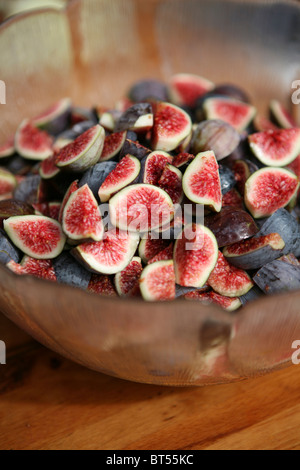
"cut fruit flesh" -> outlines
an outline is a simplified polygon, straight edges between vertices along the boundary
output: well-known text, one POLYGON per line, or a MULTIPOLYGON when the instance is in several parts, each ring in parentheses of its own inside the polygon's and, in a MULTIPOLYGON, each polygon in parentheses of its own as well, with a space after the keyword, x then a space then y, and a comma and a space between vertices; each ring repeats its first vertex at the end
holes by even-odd
POLYGON ((60 171, 60 169, 55 165, 56 155, 55 153, 49 157, 41 162, 39 170, 39 173, 42 179, 50 179, 57 175, 60 171))
POLYGON ((159 261, 163 261, 172 260, 173 258, 174 247, 174 243, 172 241, 165 249, 161 251, 148 261, 148 264, 152 264, 155 262, 159 261))
POLYGON ((92 274, 91 279, 87 289, 87 291, 98 295, 102 295, 106 296, 115 297, 117 296, 117 294, 110 277, 108 275, 92 274))
POLYGON ((98 242, 85 243, 78 246, 72 250, 72 255, 86 267, 89 271, 104 274, 115 274, 125 269, 133 257, 137 248, 139 242, 139 238, 137 234, 119 231, 114 229, 105 232, 103 239, 98 242))
POLYGON ((220 178, 218 170, 218 165, 214 153, 210 151, 198 154, 188 167, 183 176, 183 189, 186 196, 193 202, 210 206, 217 212, 221 211, 222 205, 222 199, 220 178))
POLYGON ((296 128, 289 129, 285 129, 271 130, 250 135, 248 139, 249 141, 250 147, 255 156, 265 165, 276 167, 274 166, 282 167, 291 163, 300 153, 300 129, 296 128))
POLYGON ((184 287, 193 287, 200 288, 205 284, 217 262, 218 256, 218 247, 217 242, 212 232, 205 227, 199 224, 191 224, 185 226, 179 238, 176 240, 174 250, 174 262, 176 279, 176 283, 184 287))
POLYGON ((151 153, 147 156, 143 162, 143 183, 148 184, 157 185, 165 167, 167 163, 172 164, 174 158, 166 152, 160 151, 156 151, 151 153))
POLYGON ((18 267, 10 265, 9 268, 13 270, 16 274, 27 275, 31 275, 38 278, 51 281, 56 281, 56 275, 53 266, 52 260, 42 259, 35 259, 25 255, 21 262, 21 263, 18 267))
POLYGON ((164 301, 171 300, 175 299, 175 281, 174 264, 172 260, 167 261, 159 261, 150 265, 146 266, 142 272, 140 279, 140 290, 144 300, 149 301, 164 301))
POLYGON ((125 131, 129 130, 137 132, 146 132, 153 127, 153 117, 152 108, 150 103, 136 103, 127 109, 121 116, 117 123, 116 122, 115 132, 125 131))
POLYGON ((71 194, 64 208, 63 213, 62 224, 64 232, 71 240, 80 241, 87 239, 91 239, 99 242, 103 237, 104 231, 100 210, 97 202, 87 184, 80 188, 71 194))
POLYGON ((270 108, 271 118, 275 119, 275 122, 281 127, 285 129, 296 127, 298 126, 290 114, 284 106, 277 100, 271 100, 270 104, 270 108))
POLYGON ((194 107, 198 98, 214 88, 214 83, 200 76, 192 74, 176 74, 171 78, 168 89, 170 97, 172 103, 179 106, 185 106, 194 107))
POLYGON ((13 192, 17 185, 17 181, 15 176, 7 170, 3 168, 0 168, 0 195, 2 195, 13 192))
POLYGON ((154 186, 146 184, 135 184, 123 189, 109 200, 109 211, 112 224, 122 230, 128 230, 138 232, 146 232, 157 228, 168 223, 173 219, 174 213, 174 207, 170 196, 163 190, 154 186))
POLYGON ((166 165, 158 182, 158 186, 166 192, 170 197, 174 205, 175 204, 179 204, 182 202, 183 196, 182 183, 182 179, 183 175, 182 175, 181 171, 172 165, 166 163, 166 165))
POLYGON ((103 148, 99 161, 101 162, 109 160, 113 158, 119 153, 123 146, 125 142, 126 138, 126 132, 124 131, 125 132, 113 133, 105 137, 104 142, 103 148))
POLYGON ((169 245, 169 240, 166 240, 158 238, 154 239, 145 237, 146 238, 142 238, 139 244, 139 255, 143 262, 147 265, 148 261, 158 254, 163 250, 169 245))
POLYGON ((208 292, 203 292, 194 291, 185 295, 184 298, 190 300, 197 300, 208 304, 212 303, 217 305, 230 312, 238 309, 242 304, 239 298, 231 298, 223 296, 212 291, 208 292))
POLYGON ((71 114, 71 98, 64 98, 53 104, 49 109, 48 109, 33 119, 32 121, 35 126, 45 130, 51 134, 55 135, 63 131, 67 127, 70 122, 71 114))
POLYGON ((36 160, 43 160, 47 158, 53 154, 53 140, 51 136, 44 131, 40 130, 34 126, 32 124, 29 120, 24 120, 21 124, 16 133, 15 138, 15 147, 19 155, 27 159, 36 160))
POLYGON ((119 296, 135 297, 140 295, 139 280, 143 269, 140 257, 133 257, 133 258, 126 268, 122 271, 116 274, 114 280, 116 290, 119 296))
POLYGON ((67 191, 64 197, 60 208, 59 217, 58 221, 61 223, 62 223, 63 216, 63 212, 69 198, 70 198, 71 194, 78 190, 79 189, 78 184, 78 180, 72 182, 67 191))
POLYGON ((252 106, 248 104, 238 100, 227 98, 214 97, 206 99, 203 105, 206 114, 207 120, 215 119, 219 119, 224 121, 231 125, 240 132, 244 131, 253 119, 256 113, 256 109, 252 106))
POLYGON ((125 156, 109 174, 104 181, 100 187, 98 194, 101 202, 107 202, 111 197, 111 196, 132 183, 137 180, 141 170, 141 163, 137 158, 130 155, 125 156))
POLYGON ((27 255, 36 259, 52 259, 58 256, 62 251, 65 244, 66 238, 62 231, 60 224, 55 220, 42 216, 28 215, 26 216, 20 216, 12 217, 4 221, 4 229, 14 244, 27 255))
POLYGON ((254 218, 263 218, 271 215, 277 210, 287 205, 297 193, 299 185, 299 181, 296 175, 285 169, 273 167, 263 168, 252 174, 250 178, 246 181, 245 188, 245 204, 248 209, 254 218))
POLYGON ((0 145, 0 159, 9 157, 13 155, 15 151, 15 148, 14 137, 13 137, 3 144, 0 145))

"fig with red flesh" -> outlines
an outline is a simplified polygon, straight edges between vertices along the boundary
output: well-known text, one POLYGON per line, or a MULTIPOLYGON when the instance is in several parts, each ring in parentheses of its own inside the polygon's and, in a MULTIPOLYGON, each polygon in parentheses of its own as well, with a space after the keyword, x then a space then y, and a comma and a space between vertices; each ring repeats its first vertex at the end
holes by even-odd
POLYGON ((151 153, 151 150, 146 147, 145 147, 138 142, 127 138, 121 150, 119 155, 119 159, 122 159, 125 155, 129 154, 134 156, 140 160, 142 160, 148 155, 151 153))
POLYGON ((119 296, 124 297, 135 297, 140 296, 139 280, 143 269, 141 259, 138 257, 134 257, 124 270, 116 274, 114 280, 116 290, 119 296))
POLYGON ((57 154, 54 151, 54 154, 49 157, 41 162, 39 169, 39 173, 42 179, 50 179, 56 176, 60 171, 61 170, 57 167, 55 163, 57 154))
POLYGON ((109 211, 112 224, 122 230, 127 230, 139 232, 145 232, 154 230, 170 222, 174 216, 174 207, 170 197, 163 189, 147 184, 135 184, 123 189, 111 198, 109 202, 109 211))
POLYGON ((111 297, 115 297, 118 295, 117 294, 110 276, 106 275, 96 274, 92 274, 91 279, 88 286, 87 291, 94 294, 107 296, 111 297))
POLYGON ((49 109, 48 109, 33 119, 32 122, 35 126, 47 131, 48 132, 53 135, 57 135, 67 128, 70 123, 71 117, 71 102, 70 98, 64 98, 53 104, 49 109))
POLYGON ((189 164, 195 157, 195 155, 185 152, 184 152, 177 154, 173 159, 173 160, 172 164, 176 167, 180 169, 181 169, 181 171, 185 170, 189 164))
POLYGON ((219 248, 237 243, 245 239, 250 238, 258 233, 258 228, 255 222, 249 213, 241 209, 233 207, 224 207, 220 213, 210 215, 205 218, 205 224, 214 234, 217 240, 219 248))
POLYGON ((78 180, 77 180, 73 182, 72 182, 67 191, 66 192, 66 193, 61 204, 58 221, 61 223, 62 223, 64 209, 70 197, 73 193, 79 189, 78 182, 78 180))
POLYGON ((175 243, 174 250, 174 262, 176 279, 176 283, 184 287, 193 287, 200 288, 205 284, 217 262, 218 256, 218 247, 216 239, 212 232, 207 228, 199 224, 191 224, 185 226, 181 234, 175 243))
POLYGON ((270 111, 271 119, 282 128, 286 129, 293 128, 297 127, 297 124, 289 112, 279 101, 274 99, 275 100, 271 100, 270 105, 270 111))
POLYGON ((0 159, 5 158, 12 156, 15 152, 15 148, 14 137, 11 138, 3 144, 0 145, 0 159))
POLYGON ((62 203, 53 201, 48 203, 48 209, 49 217, 53 219, 58 221, 61 205, 61 204, 62 203))
POLYGON ((233 127, 239 132, 244 131, 249 125, 253 119, 256 113, 256 110, 253 106, 238 100, 233 99, 226 97, 213 97, 205 100, 203 106, 208 120, 214 119, 218 119, 224 121, 229 124, 233 127))
POLYGON ((132 85, 128 92, 129 99, 133 102, 138 103, 148 101, 167 101, 168 96, 167 95, 167 88, 165 84, 155 79, 146 79, 137 82, 132 85))
POLYGON ((0 168, 0 196, 13 192, 17 185, 17 181, 15 177, 12 173, 7 170, 3 168, 0 168))
POLYGON ((231 264, 241 269, 250 270, 258 269, 267 263, 278 258, 281 254, 285 246, 285 243, 281 236, 277 233, 271 233, 271 234, 254 238, 240 242, 224 248, 223 253, 224 255, 231 264))
POLYGON ((53 264, 57 280, 59 283, 68 285, 74 287, 78 287, 84 290, 88 288, 92 276, 91 273, 78 263, 68 252, 64 251, 60 256, 53 260, 53 264))
POLYGON ((214 292, 215 291, 206 292, 198 291, 194 291, 186 294, 183 298, 190 300, 196 300, 208 304, 212 303, 221 307, 229 312, 234 311, 241 307, 242 304, 239 298, 234 298, 224 296, 214 292))
POLYGON ((159 261, 145 267, 140 278, 140 290, 143 298, 147 301, 166 301, 175 299, 175 276, 173 259, 166 261, 159 261))
POLYGON ((46 132, 41 130, 36 127, 28 120, 24 120, 19 127, 16 133, 15 138, 15 148, 19 155, 27 159, 34 160, 43 160, 47 158, 53 154, 53 138, 46 132))
POLYGON ((273 167, 263 168, 252 174, 250 178, 246 181, 245 188, 245 204, 248 209, 254 218, 263 218, 271 215, 277 210, 287 205, 297 193, 299 185, 299 181, 296 175, 285 169, 273 167))
POLYGON ((141 163, 137 158, 130 155, 123 157, 123 158, 109 174, 101 185, 98 192, 99 198, 101 202, 107 202, 111 197, 111 196, 127 186, 134 183, 137 179, 140 173, 141 169, 141 163))
POLYGON ((136 234, 112 229, 105 232, 102 240, 98 242, 83 243, 72 250, 72 255, 88 269, 92 272, 104 274, 115 274, 125 269, 132 259, 138 246, 139 240, 139 236, 136 234))
POLYGON ((153 125, 153 116, 152 107, 150 103, 136 103, 127 109, 120 117, 115 127, 114 131, 118 132, 130 130, 134 131, 138 133, 142 132, 146 132, 152 129, 153 125))
POLYGON ((104 144, 102 152, 99 161, 101 162, 105 161, 110 160, 117 156, 121 150, 124 145, 126 138, 127 133, 124 131, 122 132, 116 132, 106 136, 104 140, 104 144))
POLYGON ((160 151, 156 151, 149 154, 142 162, 142 168, 143 166, 142 175, 142 182, 146 184, 158 185, 158 183, 162 175, 164 169, 167 164, 172 164, 173 160, 172 156, 166 152, 160 151))
POLYGON ((116 124, 116 123, 122 114, 122 112, 118 110, 114 109, 109 109, 101 106, 96 108, 96 112, 98 117, 99 124, 107 131, 110 132, 114 132, 116 124))
POLYGON ((7 266, 10 270, 20 275, 30 275, 42 279, 56 282, 56 275, 53 266, 52 260, 42 259, 35 259, 25 255, 20 264, 12 262, 8 263, 7 266))
POLYGON ((153 264, 154 262, 161 261, 172 260, 173 258, 174 247, 174 243, 172 241, 166 248, 161 251, 148 261, 148 264, 153 264))
POLYGON ((152 130, 151 143, 153 150, 160 150, 169 152, 177 148, 189 135, 192 129, 192 124, 190 116, 180 108, 167 102, 160 102, 153 105, 154 117, 154 122, 152 130))
POLYGON ((236 182, 236 185, 238 190, 241 195, 244 195, 245 188, 245 184, 248 179, 251 175, 251 172, 248 164, 246 160, 237 160, 233 163, 232 167, 234 174, 236 182))
POLYGON ((36 259, 52 259, 58 256, 62 251, 66 241, 66 237, 62 231, 61 225, 55 220, 43 216, 29 215, 24 216, 17 216, 4 220, 4 228, 11 241, 25 254, 36 259))
POLYGON ((198 204, 203 204, 212 208, 218 213, 222 207, 222 198, 220 178, 218 170, 218 164, 214 154, 211 150, 207 152, 199 153, 188 167, 183 176, 183 189, 185 194, 189 200, 198 204))
POLYGON ((62 225, 64 232, 68 237, 70 239, 78 242, 89 239, 96 241, 100 241, 103 237, 104 233, 104 228, 99 207, 95 198, 88 185, 84 185, 71 194, 64 208, 63 212, 62 225))
POLYGON ((61 204, 60 202, 51 202, 47 203, 37 203, 32 205, 35 211, 35 215, 43 215, 51 218, 58 221, 61 204))
POLYGON ((194 107, 198 98, 202 96, 209 91, 211 91, 215 86, 212 82, 200 76, 192 74, 177 74, 172 77, 171 78, 168 89, 170 100, 174 104, 179 106, 194 107))
POLYGON ((105 138, 105 131, 99 124, 86 131, 72 142, 62 149, 61 150, 56 157, 56 165, 61 169, 65 168, 71 171, 78 172, 84 171, 98 162, 102 152, 105 138))
POLYGON ((300 267, 292 264, 278 259, 271 262, 263 266, 255 275, 253 279, 260 289, 266 294, 273 294, 281 292, 285 292, 300 289, 300 267))
POLYGON ((235 208, 244 209, 244 205, 243 198, 240 194, 236 189, 237 188, 232 189, 222 196, 222 207, 228 207, 235 208))
POLYGON ((174 205, 175 204, 179 204, 183 201, 182 179, 183 177, 181 171, 172 165, 166 163, 166 165, 158 182, 158 186, 165 191, 170 197, 174 205))
POLYGON ((236 183, 235 176, 233 172, 229 167, 225 165, 219 164, 219 172, 221 188, 222 195, 224 195, 230 191, 234 187, 236 183))
POLYGON ((219 294, 229 297, 239 297, 245 294, 253 287, 253 283, 246 271, 240 269, 233 266, 229 263, 221 252, 219 252, 217 264, 210 275, 207 282, 212 289, 219 294))
POLYGON ((239 132, 231 125, 219 119, 212 119, 199 123, 194 129, 191 144, 191 149, 192 153, 197 154, 201 152, 213 150, 218 161, 226 157, 236 150, 241 140, 239 132))
POLYGON ((258 114, 257 113, 253 121, 254 127, 257 132, 263 132, 271 130, 278 130, 279 128, 268 119, 265 116, 258 114))
POLYGON ((13 245, 4 232, 0 229, 0 263, 5 264, 12 260, 17 264, 20 260, 20 254, 17 248, 13 245))
POLYGON ((146 264, 158 254, 169 246, 170 241, 168 240, 157 238, 151 238, 150 236, 146 236, 141 239, 141 240, 139 244, 139 255, 143 262, 146 264))
POLYGON ((267 166, 280 167, 290 164, 300 153, 300 128, 292 128, 290 129, 285 129, 273 130, 257 133, 250 135, 248 139, 251 150, 260 162, 267 166))

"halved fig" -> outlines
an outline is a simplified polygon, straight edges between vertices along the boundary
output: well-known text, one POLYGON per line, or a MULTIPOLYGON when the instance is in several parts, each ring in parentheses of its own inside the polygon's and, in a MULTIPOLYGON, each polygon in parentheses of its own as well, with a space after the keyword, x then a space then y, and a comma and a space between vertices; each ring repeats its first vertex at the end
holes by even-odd
POLYGON ((172 156, 166 152, 160 151, 155 151, 146 156, 146 158, 142 161, 142 165, 143 169, 142 172, 143 176, 141 181, 146 184, 158 185, 159 180, 167 163, 172 164, 173 160, 172 156))
POLYGON ((148 101, 167 101, 168 96, 167 95, 167 88, 165 84, 155 79, 146 79, 137 82, 132 85, 128 92, 129 99, 133 102, 138 103, 148 101))
POLYGON ((134 257, 125 269, 115 275, 114 281, 117 293, 122 297, 136 297, 140 295, 139 279, 143 270, 141 259, 138 257, 134 257))
POLYGON ((56 153, 55 153, 49 157, 41 162, 39 169, 39 173, 42 179, 50 179, 57 175, 60 171, 60 170, 56 165, 55 163, 56 159, 56 153))
POLYGON ((114 131, 118 132, 130 130, 137 132, 146 132, 152 129, 153 125, 153 116, 152 107, 150 103, 136 103, 127 109, 120 117, 116 124, 114 131))
POLYGON ((127 133, 124 131, 120 132, 116 132, 106 136, 104 140, 104 144, 102 152, 99 161, 101 162, 113 159, 116 155, 118 155, 124 145, 126 138, 127 133))
POLYGON ((20 260, 20 254, 17 248, 13 245, 4 232, 0 229, 0 263, 5 264, 12 260, 17 264, 20 260))
POLYGON ((116 123, 122 114, 122 112, 118 110, 114 109, 110 109, 102 107, 97 107, 96 111, 98 116, 99 122, 99 123, 106 131, 110 132, 114 132, 116 124, 116 123))
POLYGON ((288 166, 287 164, 287 168, 294 172, 296 176, 300 179, 300 153, 293 162, 291 162, 288 166))
POLYGON ((190 116, 180 108, 167 102, 160 102, 153 105, 154 117, 154 124, 152 130, 151 143, 153 150, 161 150, 169 152, 175 149, 190 133, 192 129, 192 124, 190 116))
POLYGON ((180 169, 181 169, 181 171, 185 170, 189 164, 195 157, 195 155, 185 152, 184 152, 177 154, 173 159, 173 160, 172 164, 176 167, 180 169))
POLYGON ((219 164, 219 174, 220 178, 221 188, 222 195, 224 195, 230 191, 236 185, 236 181, 235 176, 233 172, 229 167, 225 165, 219 164))
POLYGON ((5 231, 13 243, 25 254, 36 259, 52 259, 58 256, 62 251, 66 241, 66 237, 62 231, 61 225, 55 220, 43 216, 29 215, 24 216, 17 216, 6 219, 3 223, 5 231))
POLYGON ((173 258, 174 244, 172 241, 166 248, 161 251, 148 261, 148 264, 152 264, 155 262, 159 261, 163 261, 172 260, 173 258))
POLYGON ((69 129, 66 130, 57 136, 55 141, 54 146, 62 148, 62 145, 58 145, 57 142, 60 141, 69 141, 68 143, 75 140, 78 137, 88 130, 95 126, 96 123, 92 120, 85 120, 74 125, 69 129))
POLYGON ((300 262, 296 257, 294 254, 290 253, 291 254, 284 255, 279 258, 279 260, 293 265, 296 266, 300 266, 300 262))
POLYGON ((70 123, 71 115, 71 98, 64 98, 53 104, 49 109, 48 109, 33 119, 32 122, 35 126, 47 131, 48 132, 53 135, 57 135, 66 129, 70 123))
POLYGON ((268 218, 261 223, 260 229, 256 236, 258 237, 268 235, 275 232, 279 234, 285 242, 285 246, 283 250, 282 249, 282 254, 287 255, 293 253, 296 257, 300 256, 300 238, 299 225, 297 220, 285 209, 281 208, 268 218))
POLYGON ((215 154, 217 160, 221 160, 231 154, 238 146, 241 140, 239 132, 231 125, 219 119, 212 119, 200 123, 195 126, 191 143, 191 149, 192 153, 197 154, 201 152, 212 150, 215 154))
POLYGON ((41 130, 36 127, 27 119, 22 122, 17 131, 15 137, 15 147, 18 154, 27 159, 36 160, 43 160, 47 158, 53 154, 53 138, 46 132, 41 130))
POLYGON ((71 251, 72 255, 88 269, 92 272, 104 274, 115 274, 125 269, 132 259, 139 243, 139 236, 134 233, 130 233, 114 229, 106 231, 102 240, 98 242, 93 242, 81 244, 71 251))
POLYGON ((157 238, 152 238, 149 236, 145 236, 140 240, 139 247, 139 255, 143 262, 146 264, 163 250, 169 246, 169 240, 157 238))
POLYGON ((51 281, 56 281, 56 275, 53 266, 52 260, 42 259, 35 259, 25 255, 20 264, 12 263, 8 263, 7 266, 8 268, 17 274, 22 275, 31 275, 38 278, 51 281))
POLYGON ((127 186, 135 182, 140 174, 141 168, 141 163, 137 158, 130 155, 124 157, 109 174, 101 185, 98 192, 99 197, 101 202, 107 202, 111 197, 111 196, 127 186))
POLYGON ((263 168, 257 171, 246 181, 245 188, 245 204, 249 211, 250 211, 254 218, 262 218, 271 215, 277 210, 287 205, 297 193, 299 185, 299 181, 296 175, 285 169, 273 167, 269 167, 267 168, 263 168))
POLYGON ((228 97, 213 97, 205 100, 203 106, 208 120, 213 119, 219 119, 229 124, 233 127, 239 132, 244 131, 252 121, 256 113, 256 109, 251 105, 238 100, 233 99, 228 97))
POLYGON ((61 150, 56 157, 56 165, 60 168, 66 168, 72 171, 84 171, 98 162, 102 152, 105 138, 105 131, 99 124, 86 131, 72 142, 61 150))
POLYGON ((201 289, 197 289, 193 287, 183 287, 176 284, 176 298, 185 298, 186 295, 193 292, 197 292, 197 296, 198 294, 207 292, 211 290, 207 283, 201 289))
POLYGON ((12 137, 9 139, 3 144, 0 145, 0 159, 5 158, 12 156, 15 152, 15 148, 14 137, 12 137))
POLYGON ((151 153, 151 150, 146 147, 145 147, 138 142, 132 140, 127 137, 119 155, 119 160, 123 158, 125 155, 129 154, 134 156, 140 160, 140 161, 144 159, 145 157, 151 153))
POLYGON ((78 263, 69 253, 65 251, 59 256, 53 260, 53 264, 57 280, 59 283, 68 285, 74 287, 78 287, 84 290, 88 288, 91 278, 91 273, 78 263))
POLYGON ((223 207, 220 213, 209 215, 205 218, 205 224, 214 234, 217 240, 219 247, 222 247, 234 244, 251 237, 257 234, 259 230, 255 222, 249 213, 241 209, 233 207, 223 207))
POLYGON ((263 132, 271 130, 278 130, 279 128, 268 119, 264 116, 259 114, 256 114, 253 121, 254 127, 257 132, 263 132))
POLYGON ((181 204, 183 197, 182 180, 183 176, 180 170, 174 166, 167 163, 158 182, 158 186, 166 192, 170 197, 174 205, 175 204, 181 204))
POLYGON ((53 202, 49 202, 48 207, 49 217, 53 219, 58 221, 61 205, 61 203, 60 202, 52 201, 53 202))
POLYGON ((73 142, 73 139, 66 138, 62 137, 58 137, 55 141, 53 145, 53 149, 54 153, 55 154, 63 148, 73 142))
POLYGON ((103 238, 104 232, 104 228, 99 207, 97 202, 92 192, 87 184, 86 184, 71 194, 63 210, 62 225, 64 233, 72 240, 77 241, 82 241, 88 239, 99 241, 103 238))
POLYGON ((41 203, 31 204, 34 209, 35 216, 36 215, 43 215, 51 218, 58 221, 61 204, 60 202, 50 202, 48 203, 41 203))
POLYGON ((222 205, 222 198, 220 178, 218 170, 218 165, 213 151, 209 151, 207 152, 199 153, 188 167, 183 176, 183 190, 188 199, 195 203, 207 205, 217 212, 221 211, 222 205))
POLYGON ((285 243, 281 236, 277 233, 271 233, 271 234, 259 237, 257 237, 234 244, 223 249, 223 254, 231 264, 239 268, 247 270, 253 270, 258 269, 267 263, 279 257, 285 247, 285 243))
POLYGON ((78 180, 72 182, 67 191, 66 192, 66 193, 61 204, 58 221, 61 223, 62 223, 63 217, 63 212, 67 202, 72 194, 79 189, 78 182, 78 180))
POLYGON ((29 204, 33 203, 38 202, 37 194, 39 185, 40 185, 41 179, 40 175, 29 175, 25 179, 18 184, 14 191, 13 196, 15 200, 29 204))
POLYGON ((297 127, 297 124, 287 109, 279 101, 274 99, 275 100, 271 100, 270 105, 270 111, 271 119, 275 121, 276 124, 285 129, 293 128, 297 127))
POLYGON ((7 199, 9 200, 0 201, 0 225, 2 224, 3 220, 7 219, 13 216, 17 216, 28 215, 34 214, 34 211, 31 205, 14 199, 7 199))
POLYGON ((248 163, 246 160, 238 159, 233 163, 232 168, 236 182, 236 185, 238 190, 241 195, 244 195, 245 188, 245 184, 248 179, 251 175, 251 171, 248 163))
POLYGON ((172 259, 167 261, 159 261, 149 265, 145 267, 141 274, 140 281, 140 290, 144 300, 149 301, 164 301, 171 300, 175 299, 175 281, 174 264, 172 259))
POLYGON ((173 219, 174 213, 174 207, 170 197, 163 189, 147 184, 135 184, 123 189, 111 198, 109 202, 109 211, 112 224, 122 230, 127 230, 139 232, 145 232, 156 229, 161 226, 165 225, 173 219))
POLYGON ((266 294, 274 294, 280 292, 285 292, 300 289, 300 267, 280 260, 275 260, 263 266, 256 274, 253 279, 260 289, 266 294))
POLYGON ((203 302, 208 304, 212 303, 217 305, 230 312, 236 310, 241 307, 242 304, 239 298, 235 297, 232 298, 221 295, 213 291, 207 292, 198 291, 194 291, 186 294, 184 298, 188 300, 195 300, 203 302))
POLYGON ((276 166, 280 167, 285 166, 292 162, 300 153, 300 128, 287 129, 271 130, 250 135, 248 139, 250 147, 254 154, 264 165, 271 166, 276 166))
POLYGON ((238 189, 234 188, 230 190, 227 193, 222 196, 222 208, 228 207, 240 209, 244 209, 244 205, 243 198, 237 190, 238 189))
POLYGON ((116 168, 117 164, 116 162, 108 161, 98 163, 87 170, 83 175, 78 184, 78 187, 81 187, 87 184, 93 193, 95 198, 98 200, 98 194, 99 188, 110 173, 116 168))
POLYGON ((117 294, 110 276, 106 275, 96 274, 92 274, 91 279, 88 286, 87 291, 98 295, 108 296, 112 297, 116 297, 118 295, 117 294))
POLYGON ((207 228, 199 224, 191 224, 185 226, 181 234, 175 243, 174 250, 174 262, 176 279, 176 283, 182 286, 200 288, 205 284, 217 262, 218 256, 218 247, 216 239, 212 232, 207 228))
POLYGON ((181 106, 194 107, 197 99, 215 87, 214 83, 200 76, 192 74, 187 74, 181 73, 175 75, 171 77, 168 88, 169 95, 170 101, 176 105, 181 106))
POLYGON ((221 252, 219 252, 217 264, 211 273, 208 279, 207 283, 213 290, 219 294, 229 297, 239 297, 245 294, 252 288, 254 284, 249 276, 245 271, 240 269, 233 266, 229 263, 221 252))
POLYGON ((15 176, 10 172, 4 168, 0 168, 0 195, 2 195, 13 192, 17 185, 17 181, 15 176))

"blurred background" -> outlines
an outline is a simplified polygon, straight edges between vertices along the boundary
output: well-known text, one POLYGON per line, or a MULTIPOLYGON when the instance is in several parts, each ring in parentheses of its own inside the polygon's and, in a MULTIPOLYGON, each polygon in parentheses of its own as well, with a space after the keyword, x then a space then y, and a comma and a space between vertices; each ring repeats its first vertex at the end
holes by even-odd
POLYGON ((22 11, 30 10, 38 8, 45 8, 50 7, 63 8, 69 0, 0 0, 0 22, 22 11))

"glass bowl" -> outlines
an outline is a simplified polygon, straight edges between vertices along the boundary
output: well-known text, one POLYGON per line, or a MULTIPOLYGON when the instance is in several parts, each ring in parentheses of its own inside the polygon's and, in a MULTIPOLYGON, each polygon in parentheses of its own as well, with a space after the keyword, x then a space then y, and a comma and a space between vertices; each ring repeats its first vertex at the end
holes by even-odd
MULTIPOLYGON (((216 82, 231 82, 242 85, 251 95, 260 112, 265 112, 270 99, 276 97, 284 102, 290 99, 292 82, 300 77, 300 7, 297 1, 179 0, 72 0, 64 10, 47 9, 27 12, 9 19, 0 26, 0 78, 6 84, 6 104, 1 104, 0 143, 12 134, 22 119, 36 115, 57 99, 69 95, 76 105, 112 105, 135 80, 146 77, 168 79, 173 73, 184 72, 200 74, 216 82)), ((0 265, 0 309, 9 318, 40 342, 64 356, 92 369, 125 379, 139 382, 177 386, 198 385, 228 382, 262 374, 292 364, 293 343, 300 339, 300 291, 260 299, 233 315, 213 306, 207 306, 191 301, 157 303, 101 297, 68 287, 28 277, 17 277, 0 265)))

